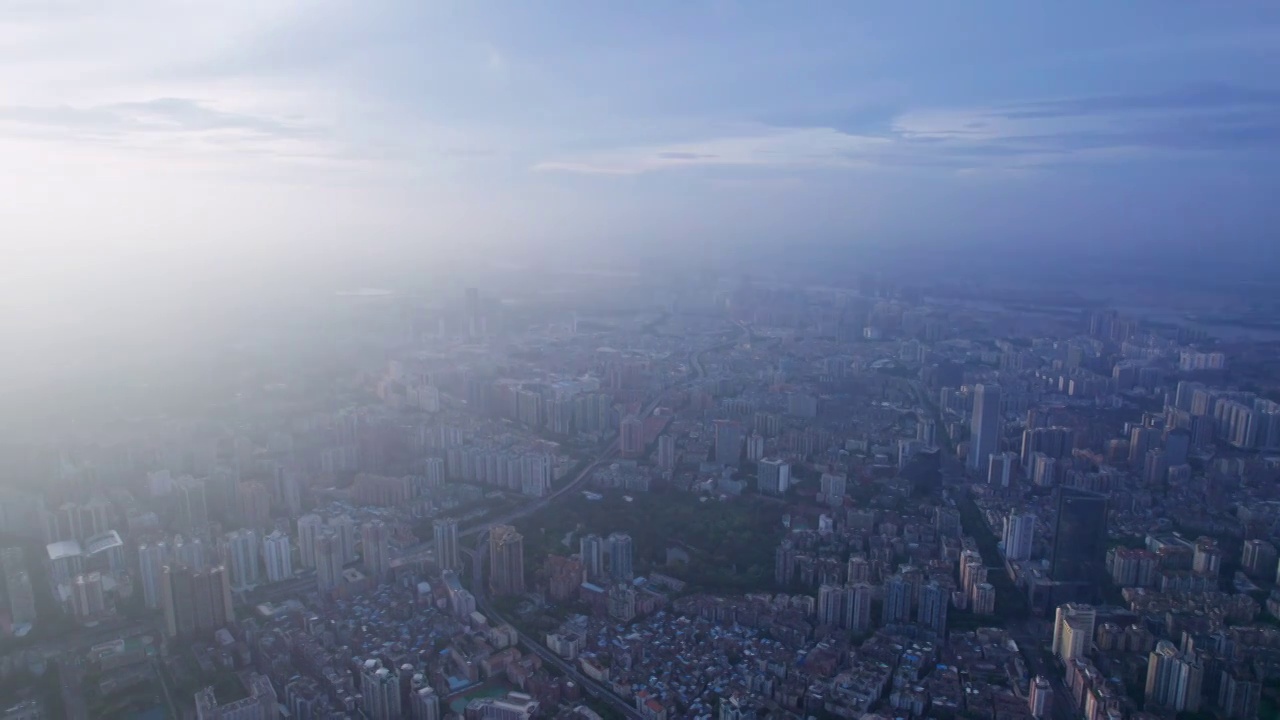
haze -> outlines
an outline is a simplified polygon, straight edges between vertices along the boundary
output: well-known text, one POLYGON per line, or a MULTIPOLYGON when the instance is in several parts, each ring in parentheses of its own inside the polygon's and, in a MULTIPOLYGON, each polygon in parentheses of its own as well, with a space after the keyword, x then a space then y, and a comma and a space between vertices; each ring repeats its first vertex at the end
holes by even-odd
POLYGON ((5 251, 1 317, 13 330, 165 310, 207 312, 256 293, 385 282, 386 272, 455 274, 477 262, 543 260, 569 266, 674 259, 740 272, 803 246, 841 263, 875 250, 965 263, 1124 264, 1198 269, 1206 259, 1254 269, 1272 266, 1280 92, 1272 70, 1280 53, 1280 14, 1271 3, 1062 4, 816 3, 805 7, 731 2, 545 3, 58 1, 20 0, 0 7, 0 239, 5 251))

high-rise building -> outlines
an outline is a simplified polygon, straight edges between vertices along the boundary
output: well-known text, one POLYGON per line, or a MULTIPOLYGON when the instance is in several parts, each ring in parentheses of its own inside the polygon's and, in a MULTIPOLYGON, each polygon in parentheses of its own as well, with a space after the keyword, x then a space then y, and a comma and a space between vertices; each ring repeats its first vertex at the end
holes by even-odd
POLYGON ((988 484, 997 488, 1008 488, 1013 483, 1015 468, 1018 463, 1018 455, 1010 451, 999 453, 994 453, 990 455, 987 462, 988 476, 988 484))
POLYGON ((1034 457, 1038 452, 1055 459, 1070 456, 1074 445, 1074 431, 1070 428, 1056 427, 1037 427, 1024 430, 1021 445, 1020 460, 1024 473, 1031 475, 1034 469, 1034 457))
POLYGON ((441 720, 439 698, 432 688, 423 681, 422 686, 411 689, 409 704, 409 720, 441 720))
POLYGON ((1012 512, 1005 518, 1004 535, 1003 540, 1006 559, 1012 560, 1030 560, 1034 539, 1034 533, 1036 517, 1033 513, 1012 512))
POLYGON ((390 565, 389 530, 385 523, 380 520, 374 520, 364 524, 362 528, 362 542, 361 547, 363 566, 367 575, 379 584, 386 582, 390 573, 390 565))
POLYGON ((317 588, 321 594, 326 594, 334 590, 341 580, 344 563, 341 539, 334 530, 327 528, 316 535, 314 553, 317 565, 316 570, 317 588))
POLYGON ((71 584, 71 597, 74 614, 77 620, 84 622, 97 618, 105 613, 106 607, 102 576, 97 572, 76 575, 71 584))
POLYGON ((580 539, 580 555, 587 581, 594 583, 600 583, 604 577, 604 542, 597 534, 587 534, 580 539))
POLYGON ((849 630, 856 633, 865 632, 870 629, 871 623, 870 614, 874 591, 871 585, 863 581, 851 583, 846 592, 846 606, 847 612, 844 626, 849 630))
POLYGON ((983 615, 989 615, 994 614, 995 610, 996 594, 994 586, 990 583, 986 582, 979 582, 972 585, 971 598, 971 604, 974 614, 983 615))
POLYGON ((848 560, 846 570, 846 581, 850 585, 867 582, 870 578, 870 564, 864 557, 858 556, 853 556, 848 560))
POLYGON ((1221 670, 1218 694, 1218 707, 1222 715, 1232 720, 1248 720, 1259 717, 1262 683, 1258 677, 1250 667, 1244 664, 1221 670))
POLYGON ((185 538, 180 535, 174 536, 172 553, 174 558, 177 562, 196 570, 203 570, 208 565, 203 542, 198 538, 185 538))
POLYGON ((1179 712, 1199 712, 1202 698, 1203 666, 1194 651, 1183 653, 1167 640, 1160 640, 1149 656, 1145 690, 1145 698, 1147 705, 1179 712))
POLYGON ((523 555, 523 538, 513 526, 499 525, 490 529, 490 590, 495 595, 512 595, 523 594, 525 590, 523 555))
POLYGON ((1091 646, 1096 620, 1096 611, 1092 606, 1078 603, 1069 603, 1056 608, 1052 652, 1065 662, 1089 652, 1091 646))
POLYGON ((820 479, 820 493, 819 502, 824 502, 833 507, 843 506, 847 490, 847 477, 842 474, 824 472, 820 479))
POLYGON ((742 425, 736 421, 724 420, 716 420, 715 425, 715 438, 714 459, 717 464, 736 467, 740 464, 744 439, 744 433, 742 425))
POLYGON ((834 627, 847 622, 845 615, 846 609, 846 591, 843 587, 823 584, 819 589, 817 601, 817 621, 819 625, 834 627))
POLYGON ((757 468, 757 489, 761 494, 772 495, 784 495, 790 487, 790 464, 778 458, 764 458, 759 461, 757 468))
POLYGON ((380 660, 366 660, 360 672, 360 683, 361 703, 365 716, 373 720, 400 720, 402 708, 399 677, 387 668, 382 666, 380 660))
POLYGON ((644 453, 644 440, 643 423, 637 416, 629 415, 620 422, 619 429, 619 450, 622 455, 630 457, 637 457, 644 453))
POLYGON ((1031 684, 1028 704, 1030 713, 1035 720, 1040 720, 1050 714, 1052 706, 1052 687, 1048 679, 1043 676, 1037 675, 1031 684))
POLYGON ((258 538, 256 533, 251 530, 241 529, 228 534, 225 539, 226 557, 230 567, 232 587, 237 590, 246 590, 257 586, 261 582, 260 573, 258 538))
POLYGON ((188 637, 198 633, 211 633, 234 620, 229 576, 224 566, 219 565, 207 570, 195 570, 182 564, 165 566, 162 604, 164 609, 167 634, 171 637, 179 636, 188 637))
POLYGON ((1078 585, 1081 591, 1076 595, 1095 595, 1105 575, 1105 561, 1108 537, 1108 499, 1100 494, 1069 487, 1058 487, 1057 492, 1055 529, 1050 574, 1051 580, 1078 585))
POLYGON ((268 582, 275 583, 290 579, 293 575, 291 550, 289 536, 278 530, 263 538, 263 558, 265 563, 268 582))
POLYGON ((145 606, 150 609, 158 609, 162 607, 162 588, 164 568, 170 561, 167 543, 162 542, 157 543, 141 543, 138 547, 140 578, 145 606))
POLYGON ((1197 573, 1216 578, 1219 574, 1221 566, 1222 552, 1220 547, 1214 539, 1206 537, 1201 537, 1196 542, 1193 557, 1192 570, 1197 573))
POLYGON ((317 561, 315 551, 317 538, 323 526, 323 521, 317 514, 307 514, 297 520, 298 536, 298 541, 301 563, 304 568, 317 568, 317 561))
POLYGON ((35 594, 30 577, 25 567, 10 567, 7 562, 4 571, 6 594, 8 598, 11 624, 16 627, 32 623, 37 619, 35 594))
POLYGON ((1277 549, 1273 544, 1265 540, 1252 539, 1245 542, 1243 547, 1241 564, 1245 572, 1253 576, 1265 580, 1274 578, 1277 568, 1277 549))
POLYGON ((208 515, 206 502, 204 481, 187 476, 175 480, 173 484, 173 494, 176 504, 176 514, 178 526, 186 531, 196 531, 203 530, 208 524, 208 515))
POLYGON ((920 624, 938 633, 945 633, 947 621, 947 613, 950 600, 950 594, 948 590, 936 582, 929 582, 919 588, 919 604, 917 619, 920 624))
POLYGON ((238 516, 242 524, 246 527, 257 529, 264 529, 270 525, 271 515, 272 494, 269 488, 263 483, 257 480, 237 483, 235 497, 238 516))
POLYGON ((631 536, 625 533, 615 532, 608 537, 610 564, 610 576, 617 581, 629 582, 634 578, 633 557, 633 542, 631 536))
POLYGON ((765 443, 764 437, 758 434, 753 433, 746 438, 746 456, 748 461, 753 462, 758 462, 764 457, 765 443))
POLYGON ((971 439, 967 457, 969 469, 976 474, 986 469, 985 464, 991 455, 998 451, 1001 427, 1001 388, 997 385, 979 384, 975 386, 973 412, 971 422, 971 439))
POLYGON ((433 524, 436 557, 441 569, 449 569, 456 568, 461 564, 459 551, 457 519, 446 517, 436 519, 433 524))
POLYGON ((912 597, 912 586, 901 574, 890 577, 884 584, 885 597, 882 609, 882 624, 909 623, 912 597))
POLYGON ((333 518, 328 521, 328 526, 336 532, 340 542, 343 564, 354 562, 357 556, 358 527, 354 520, 348 515, 344 514, 333 518))
POLYGON ((658 467, 664 470, 673 470, 676 462, 675 437, 669 434, 663 434, 658 437, 657 453, 658 467))

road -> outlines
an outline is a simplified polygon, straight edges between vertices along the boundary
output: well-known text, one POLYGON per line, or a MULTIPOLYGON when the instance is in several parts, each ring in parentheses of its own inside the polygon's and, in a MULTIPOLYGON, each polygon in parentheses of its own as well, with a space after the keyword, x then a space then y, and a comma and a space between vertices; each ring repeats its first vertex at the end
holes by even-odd
MULTIPOLYGON (((528 506, 476 525, 461 534, 477 534, 475 549, 472 554, 472 577, 471 588, 478 609, 491 618, 516 626, 489 604, 484 579, 485 545, 490 528, 533 513, 556 499, 578 490, 597 466, 610 459, 616 454, 619 441, 616 437, 579 475, 559 490, 528 506)), ((604 685, 585 676, 573 665, 552 652, 537 638, 533 638, 517 630, 520 644, 527 650, 538 655, 544 661, 575 681, 584 692, 605 703, 625 717, 640 720, 643 716, 623 698, 604 685)), ((705 353, 735 345, 733 341, 690 353, 689 363, 694 375, 681 383, 667 387, 646 405, 639 417, 647 417, 672 391, 699 381, 706 375, 701 358, 705 353)), ((744 332, 750 332, 743 326, 738 326, 744 332)))
MULTIPOLYGON (((584 692, 609 706, 624 716, 636 720, 642 720, 643 716, 627 701, 602 684, 585 676, 573 665, 552 652, 537 638, 533 638, 517 630, 520 645, 539 656, 545 664, 553 666, 576 683, 584 692)), ((487 530, 477 536, 476 545, 472 555, 472 592, 475 598, 477 607, 483 614, 500 622, 516 626, 489 604, 484 579, 484 566, 488 553, 484 551, 488 532, 487 530)))

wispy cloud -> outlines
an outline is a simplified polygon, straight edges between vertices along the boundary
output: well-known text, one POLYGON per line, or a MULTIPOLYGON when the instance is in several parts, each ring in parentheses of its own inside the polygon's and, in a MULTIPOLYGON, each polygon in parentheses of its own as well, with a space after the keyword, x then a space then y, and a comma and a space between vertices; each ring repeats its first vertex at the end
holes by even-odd
POLYGON ((766 128, 754 133, 655 146, 625 148, 539 163, 535 170, 624 175, 697 167, 736 166, 837 168, 848 167, 934 167, 965 171, 1023 169, 1058 164, 1211 150, 1224 152, 1274 144, 1280 140, 1280 93, 1223 85, 1184 88, 1163 93, 1102 95, 969 108, 910 111, 898 114, 885 130, 858 134, 824 127, 766 128))

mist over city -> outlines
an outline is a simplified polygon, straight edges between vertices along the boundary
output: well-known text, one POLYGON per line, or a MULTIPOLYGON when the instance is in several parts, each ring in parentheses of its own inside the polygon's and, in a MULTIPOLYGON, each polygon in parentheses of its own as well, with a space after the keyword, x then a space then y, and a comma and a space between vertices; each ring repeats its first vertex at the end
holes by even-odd
POLYGON ((978 717, 993 720, 1229 720, 1280 717, 1280 203, 1280 7, 1270 3, 762 2, 611 2, 8 0, 0 11, 0 720, 863 720, 978 717))

